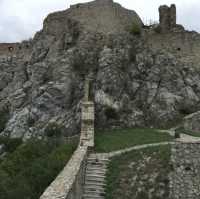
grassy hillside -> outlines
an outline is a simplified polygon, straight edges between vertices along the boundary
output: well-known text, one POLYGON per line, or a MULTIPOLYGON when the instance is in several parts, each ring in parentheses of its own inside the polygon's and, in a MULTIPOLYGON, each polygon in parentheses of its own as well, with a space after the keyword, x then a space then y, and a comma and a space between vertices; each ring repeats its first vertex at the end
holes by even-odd
POLYGON ((108 152, 122 149, 127 147, 131 147, 137 145, 153 143, 168 141, 170 141, 174 138, 172 137, 166 133, 163 133, 158 131, 154 129, 120 129, 118 130, 113 130, 101 132, 97 132, 95 135, 95 150, 98 152, 108 152))
POLYGON ((106 199, 169 199, 169 182, 168 175, 171 169, 169 162, 170 158, 170 146, 161 146, 159 147, 150 148, 138 151, 133 151, 118 157, 113 158, 109 165, 107 176, 106 199))

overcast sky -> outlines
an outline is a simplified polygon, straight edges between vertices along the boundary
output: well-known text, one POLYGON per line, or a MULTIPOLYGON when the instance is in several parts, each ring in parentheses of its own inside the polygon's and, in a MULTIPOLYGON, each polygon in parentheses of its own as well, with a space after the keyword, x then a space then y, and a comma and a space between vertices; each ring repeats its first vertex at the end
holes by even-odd
MULTIPOLYGON (((45 17, 50 13, 54 11, 63 10, 67 8, 72 4, 90 1, 88 0, 0 0, 0 43, 5 42, 15 42, 19 41, 33 37, 34 33, 42 28, 42 24, 45 17)), ((200 0, 114 0, 119 3, 123 6, 129 9, 135 10, 144 21, 153 20, 158 20, 158 9, 159 5, 166 4, 171 5, 169 4, 174 3, 177 5, 178 19, 178 23, 183 24, 187 29, 191 30, 195 30, 200 32, 200 22, 199 24, 200 16, 200 0)))

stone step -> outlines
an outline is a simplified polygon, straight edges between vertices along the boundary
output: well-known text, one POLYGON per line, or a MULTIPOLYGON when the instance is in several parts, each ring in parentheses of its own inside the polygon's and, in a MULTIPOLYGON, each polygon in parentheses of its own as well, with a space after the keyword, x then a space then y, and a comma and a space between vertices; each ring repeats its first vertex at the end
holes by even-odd
POLYGON ((87 167, 86 170, 89 170, 87 169, 91 170, 95 170, 96 169, 105 171, 106 169, 107 171, 107 165, 103 166, 96 165, 98 166, 94 165, 88 165, 87 163, 87 167))
POLYGON ((104 171, 92 170, 94 171, 88 170, 90 171, 86 171, 86 175, 92 175, 90 174, 99 175, 105 176, 106 174, 106 172, 104 171))
POLYGON ((86 181, 85 184, 86 188, 88 186, 97 186, 103 188, 107 185, 103 182, 96 182, 90 181, 86 181))
POLYGON ((87 161, 87 165, 107 165, 109 163, 107 162, 97 162, 91 161, 87 161))
POLYGON ((88 189, 83 193, 90 195, 91 194, 95 195, 104 196, 105 195, 105 191, 104 190, 100 190, 96 189, 94 190, 88 189))
POLYGON ((90 157, 86 160, 88 161, 101 162, 108 162, 109 160, 110 159, 106 159, 92 158, 90 157))
POLYGON ((100 154, 102 155, 98 154, 90 154, 88 158, 92 158, 103 159, 108 159, 108 155, 106 154, 100 154))
POLYGON ((92 178, 93 179, 89 178, 86 177, 86 184, 87 182, 100 183, 104 183, 105 179, 103 178, 94 179, 92 178))
POLYGON ((85 199, 104 199, 104 196, 91 194, 84 194, 83 197, 85 199))
POLYGON ((94 172, 92 171, 96 172, 94 171, 106 172, 106 168, 108 167, 103 168, 105 167, 101 168, 103 167, 98 168, 100 167, 89 167, 89 165, 86 169, 86 171, 90 171, 94 172))
POLYGON ((105 185, 103 183, 101 187, 98 183, 98 185, 92 184, 85 184, 85 190, 98 190, 104 192, 105 188, 104 190, 105 185))
POLYGON ((88 173, 86 176, 86 180, 88 178, 92 178, 96 179, 97 178, 101 178, 105 179, 106 176, 105 175, 101 175, 93 173, 88 173))
POLYGON ((83 199, 104 199, 105 193, 105 180, 106 176, 107 168, 109 162, 108 158, 103 157, 100 157, 96 155, 90 155, 87 160, 86 171, 85 181, 84 190, 84 194, 83 199))
POLYGON ((102 164, 98 163, 100 164, 95 164, 87 163, 87 168, 95 168, 99 169, 97 168, 102 169, 100 168, 106 169, 107 167, 107 165, 106 164, 102 164))

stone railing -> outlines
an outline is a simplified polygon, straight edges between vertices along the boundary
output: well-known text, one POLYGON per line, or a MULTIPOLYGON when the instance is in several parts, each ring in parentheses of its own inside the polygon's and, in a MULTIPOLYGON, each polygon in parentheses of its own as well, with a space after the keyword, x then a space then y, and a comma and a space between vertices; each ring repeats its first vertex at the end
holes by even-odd
POLYGON ((81 122, 82 120, 81 127, 81 134, 80 141, 81 145, 86 145, 90 147, 93 147, 94 145, 94 103, 90 101, 84 101, 82 104, 82 115, 81 122))
MULTIPOLYGON (((77 149, 72 156, 70 160, 67 164, 63 170, 51 184, 45 191, 41 197, 39 198, 42 199, 81 199, 83 194, 83 186, 85 182, 85 176, 86 164, 88 153, 88 148, 94 146, 94 103, 88 100, 88 97, 86 96, 83 101, 82 104, 81 127, 80 143, 77 149)), ((86 88, 88 88, 88 84, 86 84, 86 88)), ((87 94, 88 96, 88 91, 87 94)))

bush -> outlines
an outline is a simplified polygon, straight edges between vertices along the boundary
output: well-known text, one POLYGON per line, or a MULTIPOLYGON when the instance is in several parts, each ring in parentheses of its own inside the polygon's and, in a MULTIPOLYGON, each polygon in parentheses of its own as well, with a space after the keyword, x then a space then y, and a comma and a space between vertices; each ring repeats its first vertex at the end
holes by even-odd
POLYGON ((62 133, 62 127, 60 126, 56 123, 52 123, 48 124, 48 125, 45 130, 45 135, 48 137, 60 137, 62 133))
POLYGON ((138 23, 134 22, 131 27, 130 29, 130 33, 134 35, 140 35, 141 34, 142 28, 141 27, 138 23))
POLYGON ((76 147, 76 145, 71 144, 56 146, 48 142, 41 141, 35 140, 31 140, 17 148, 17 150, 8 156, 0 165, 0 199, 38 199, 45 189, 55 178, 70 158, 72 154, 76 147))
POLYGON ((11 153, 15 151, 17 147, 21 145, 22 144, 22 140, 18 138, 11 139, 7 137, 0 137, 0 145, 3 144, 5 145, 5 151, 7 152, 11 152, 11 153))

